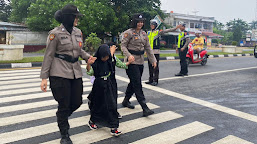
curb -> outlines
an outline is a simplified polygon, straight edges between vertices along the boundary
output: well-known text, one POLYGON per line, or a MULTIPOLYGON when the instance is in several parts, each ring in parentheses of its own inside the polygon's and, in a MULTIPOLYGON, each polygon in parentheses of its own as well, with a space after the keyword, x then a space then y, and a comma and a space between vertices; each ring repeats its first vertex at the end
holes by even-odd
MULTIPOLYGON (((40 67, 42 66, 42 62, 33 62, 31 63, 14 63, 4 64, 0 64, 0 69, 17 68, 25 68, 36 67, 40 67)), ((227 55, 209 55, 209 58, 214 58, 231 57, 236 57, 249 56, 253 56, 253 54, 229 54, 227 55)), ((175 57, 160 57, 160 60, 175 60, 180 58, 177 56, 175 57)), ((83 65, 87 64, 86 63, 86 62, 87 61, 83 60, 79 62, 83 65)), ((146 61, 149 59, 145 58, 145 62, 146 61)), ((121 60, 123 60, 122 58, 121 60)))

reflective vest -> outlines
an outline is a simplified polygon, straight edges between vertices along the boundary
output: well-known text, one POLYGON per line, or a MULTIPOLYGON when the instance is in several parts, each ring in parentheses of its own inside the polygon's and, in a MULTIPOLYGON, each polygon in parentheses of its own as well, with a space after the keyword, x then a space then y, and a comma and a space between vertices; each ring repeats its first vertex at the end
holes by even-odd
POLYGON ((181 32, 178 37, 178 43, 177 47, 180 48, 182 48, 183 47, 185 42, 184 43, 185 38, 183 37, 185 37, 185 33, 183 32, 181 32))
POLYGON ((148 36, 150 45, 152 49, 160 49, 160 41, 158 33, 159 35, 159 31, 157 30, 155 31, 148 31, 148 36))

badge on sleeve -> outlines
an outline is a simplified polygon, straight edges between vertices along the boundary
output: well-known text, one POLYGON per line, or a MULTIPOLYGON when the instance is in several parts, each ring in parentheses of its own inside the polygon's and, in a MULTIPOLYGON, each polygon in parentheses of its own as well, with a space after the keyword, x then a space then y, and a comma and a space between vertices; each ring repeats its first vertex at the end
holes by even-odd
POLYGON ((79 42, 79 47, 82 47, 82 42, 79 42))
POLYGON ((128 33, 125 33, 124 36, 125 39, 128 35, 128 33))
POLYGON ((55 36, 54 34, 50 34, 49 39, 52 40, 56 37, 55 36))

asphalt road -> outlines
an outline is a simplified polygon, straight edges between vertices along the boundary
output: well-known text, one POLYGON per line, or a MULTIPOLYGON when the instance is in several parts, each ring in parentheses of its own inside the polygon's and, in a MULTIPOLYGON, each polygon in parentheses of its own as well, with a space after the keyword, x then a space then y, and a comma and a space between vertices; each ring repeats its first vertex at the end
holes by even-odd
MULTIPOLYGON (((255 87, 257 79, 257 59, 250 57, 237 57, 233 58, 221 58, 209 59, 206 67, 199 64, 189 65, 189 76, 177 78, 173 76, 179 71, 179 61, 160 61, 160 78, 159 85, 155 87, 149 85, 143 84, 143 89, 146 99, 150 106, 155 111, 155 115, 145 118, 141 118, 142 113, 140 108, 131 111, 118 104, 119 112, 124 116, 120 123, 120 129, 125 133, 116 139, 109 136, 105 129, 100 129, 96 131, 90 131, 86 124, 88 120, 89 111, 83 108, 86 104, 86 98, 84 102, 82 109, 77 111, 70 119, 72 140, 76 143, 87 143, 108 144, 115 143, 120 144, 137 143, 150 144, 148 143, 168 144, 172 143, 187 144, 192 144, 229 143, 238 144, 257 143, 257 135, 255 132, 257 128, 257 88, 255 87)), ((54 115, 57 106, 54 102, 50 92, 44 96, 38 88, 39 83, 38 76, 39 70, 30 70, 0 71, 0 139, 5 143, 40 143, 44 142, 53 143, 58 143, 60 135, 56 126, 56 119, 54 115)), ((119 94, 120 100, 124 97, 128 81, 125 71, 117 68, 117 77, 119 94)), ((89 76, 85 76, 84 81, 85 90, 84 95, 88 94, 90 90, 89 76)), ((148 69, 146 62, 142 81, 148 80, 148 69)), ((136 105, 138 104, 133 98, 132 103, 136 105)))

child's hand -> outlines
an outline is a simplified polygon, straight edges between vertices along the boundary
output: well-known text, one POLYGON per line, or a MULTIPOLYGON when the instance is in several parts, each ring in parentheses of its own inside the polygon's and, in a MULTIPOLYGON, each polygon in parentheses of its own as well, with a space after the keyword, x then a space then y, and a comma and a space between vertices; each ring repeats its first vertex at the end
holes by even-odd
POLYGON ((135 61, 134 56, 133 58, 129 58, 128 61, 129 64, 135 61))
POLYGON ((112 55, 114 54, 117 48, 116 45, 112 45, 110 48, 110 51, 112 55))

